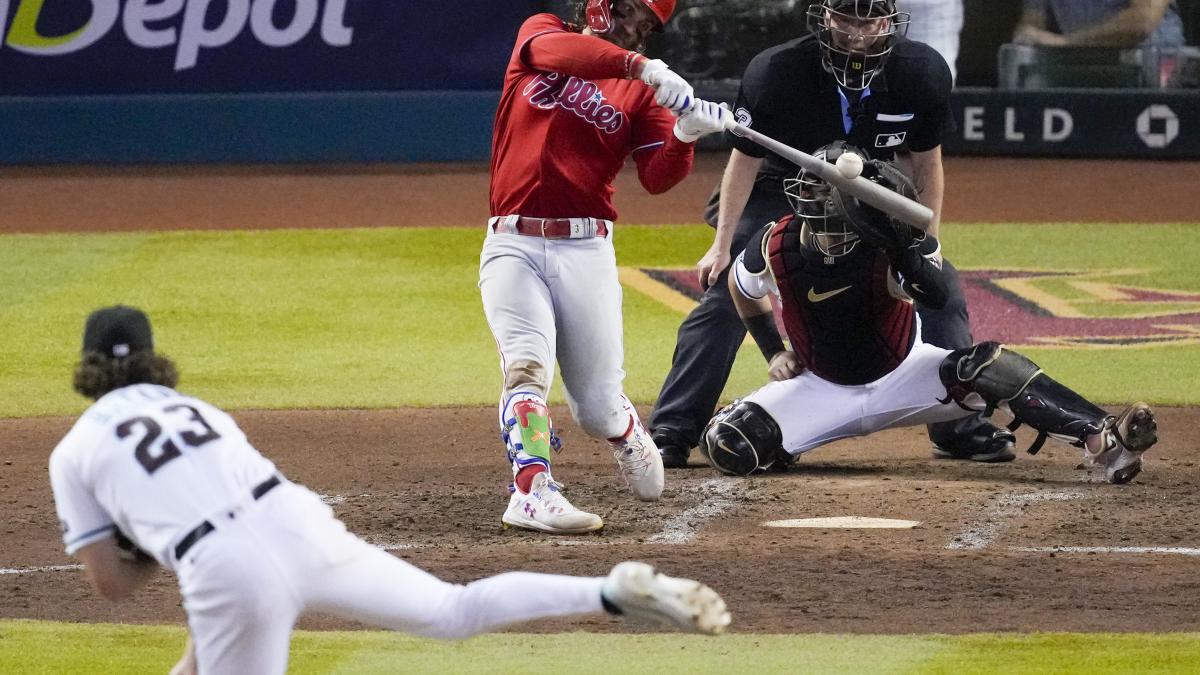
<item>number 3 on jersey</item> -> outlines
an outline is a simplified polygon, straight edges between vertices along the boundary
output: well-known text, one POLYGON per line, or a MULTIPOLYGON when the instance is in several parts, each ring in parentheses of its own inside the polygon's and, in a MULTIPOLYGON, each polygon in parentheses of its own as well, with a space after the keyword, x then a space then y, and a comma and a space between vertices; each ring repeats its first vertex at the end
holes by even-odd
MULTIPOLYGON (((156 450, 153 446, 163 433, 163 428, 155 419, 147 416, 140 416, 129 419, 116 426, 115 432, 118 438, 124 439, 130 436, 136 427, 141 427, 144 433, 135 450, 135 457, 147 472, 151 475, 165 464, 183 454, 172 438, 165 438, 156 450)), ((196 423, 198 428, 184 429, 179 432, 179 439, 192 448, 196 448, 221 437, 193 406, 182 404, 164 407, 164 413, 190 413, 188 421, 196 423)))

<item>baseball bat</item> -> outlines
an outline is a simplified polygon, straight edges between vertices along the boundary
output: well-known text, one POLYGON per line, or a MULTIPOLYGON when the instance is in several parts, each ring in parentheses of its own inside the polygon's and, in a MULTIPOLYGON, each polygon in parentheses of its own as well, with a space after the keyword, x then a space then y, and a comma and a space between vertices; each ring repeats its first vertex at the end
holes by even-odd
POLYGON ((737 123, 731 114, 727 119, 725 127, 733 134, 746 138, 803 168, 814 173, 827 183, 846 193, 856 197, 880 210, 924 231, 928 228, 933 216, 931 209, 892 190, 860 176, 851 180, 845 178, 837 171, 836 166, 787 145, 770 137, 737 123))

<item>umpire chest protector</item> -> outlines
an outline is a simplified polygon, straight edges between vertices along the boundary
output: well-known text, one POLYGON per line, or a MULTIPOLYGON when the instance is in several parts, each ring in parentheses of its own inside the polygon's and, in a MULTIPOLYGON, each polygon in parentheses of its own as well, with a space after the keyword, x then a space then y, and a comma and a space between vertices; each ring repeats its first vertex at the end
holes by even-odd
MULTIPOLYGON (((872 159, 891 160, 900 149, 922 152, 941 146, 944 136, 955 128, 949 100, 952 83, 949 69, 942 57, 928 45, 900 39, 895 45, 885 67, 860 98, 856 92, 841 92, 834 78, 822 68, 820 43, 811 35, 767 49, 752 60, 743 77, 734 113, 740 123, 808 153, 835 140, 843 140, 866 151, 872 159)), ((768 158, 760 174, 779 178, 795 174, 795 166, 746 139, 726 133, 726 139, 740 151, 750 156, 768 158)))
POLYGON ((849 253, 835 258, 826 256, 809 240, 799 220, 790 216, 778 222, 771 232, 765 248, 768 261, 779 291, 782 319, 792 349, 804 365, 821 378, 837 384, 862 385, 879 379, 898 367, 912 349, 917 333, 913 302, 897 297, 887 258, 882 251, 866 246, 859 246, 849 253))

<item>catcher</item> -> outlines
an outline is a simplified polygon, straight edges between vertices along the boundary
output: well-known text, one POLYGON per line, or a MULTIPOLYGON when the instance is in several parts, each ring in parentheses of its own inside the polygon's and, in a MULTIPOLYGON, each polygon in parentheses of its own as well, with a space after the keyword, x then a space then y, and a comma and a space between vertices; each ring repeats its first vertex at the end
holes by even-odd
POLYGON ((501 574, 464 585, 447 583, 351 534, 314 492, 288 480, 250 444, 231 416, 206 403, 175 391, 178 370, 170 360, 155 353, 147 315, 130 307, 110 307, 91 313, 85 326, 82 360, 75 373, 75 390, 95 401, 50 455, 50 477, 67 553, 83 562, 92 587, 109 600, 122 600, 163 566, 177 575, 190 630, 189 648, 172 673, 285 673, 293 624, 304 611, 321 611, 373 625, 429 637, 461 639, 518 621, 606 611, 664 623, 692 632, 720 633, 731 619, 723 601, 713 590, 695 581, 665 577, 643 562, 618 563, 606 578, 520 573, 501 574))
MULTIPOLYGON (((1135 402, 1115 418, 1050 377, 1027 358, 993 341, 951 351, 924 343, 914 303, 937 308, 946 301, 946 287, 937 240, 837 190, 809 172, 783 182, 794 213, 762 228, 735 262, 728 282, 739 314, 768 362, 772 382, 718 412, 706 427, 700 448, 710 463, 724 473, 742 475, 793 461, 797 455, 840 438, 865 435, 887 428, 936 423, 1002 407, 1014 417, 1013 426, 1026 423, 1040 434, 1029 452, 1035 453, 1049 435, 1083 448, 1084 459, 1103 468, 1111 483, 1127 483, 1140 472, 1143 453, 1157 441, 1156 421, 1148 404, 1135 402), (790 348, 786 348, 775 326, 769 292, 777 295, 790 348)), ((865 159, 863 176, 911 198, 916 194, 910 180, 889 163, 865 159)), ((839 141, 814 154, 832 163, 845 152, 864 153, 839 141)))

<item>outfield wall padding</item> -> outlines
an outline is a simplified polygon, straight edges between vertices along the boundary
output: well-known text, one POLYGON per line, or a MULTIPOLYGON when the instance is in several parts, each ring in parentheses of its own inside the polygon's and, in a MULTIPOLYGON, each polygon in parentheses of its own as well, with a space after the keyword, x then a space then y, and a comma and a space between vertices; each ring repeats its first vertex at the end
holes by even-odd
POLYGON ((486 160, 489 154, 492 121, 500 95, 494 91, 408 91, 400 92, 372 92, 54 97, 0 97, 0 164, 57 164, 226 163, 289 162, 406 162, 486 160))

